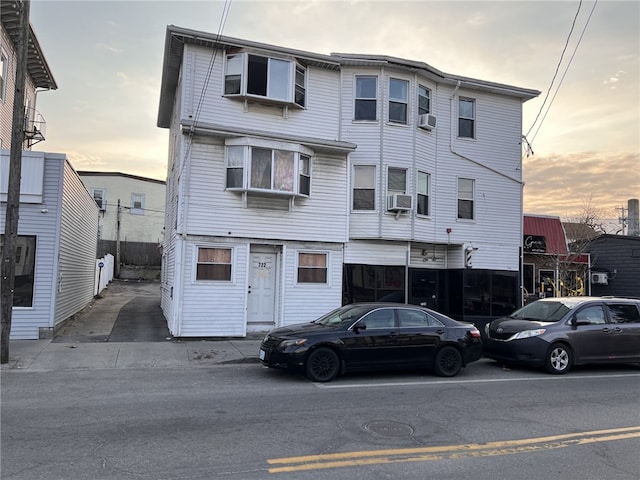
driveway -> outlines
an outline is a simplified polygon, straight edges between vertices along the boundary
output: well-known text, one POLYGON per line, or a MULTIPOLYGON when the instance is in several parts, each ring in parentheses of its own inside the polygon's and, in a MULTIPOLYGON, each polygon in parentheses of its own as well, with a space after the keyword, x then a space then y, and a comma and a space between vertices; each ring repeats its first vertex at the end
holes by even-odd
POLYGON ((57 343, 64 343, 75 342, 82 343, 105 342, 164 342, 172 338, 168 330, 166 321, 160 308, 160 283, 152 281, 135 281, 113 280, 105 290, 80 312, 72 317, 56 334, 52 342, 57 343))

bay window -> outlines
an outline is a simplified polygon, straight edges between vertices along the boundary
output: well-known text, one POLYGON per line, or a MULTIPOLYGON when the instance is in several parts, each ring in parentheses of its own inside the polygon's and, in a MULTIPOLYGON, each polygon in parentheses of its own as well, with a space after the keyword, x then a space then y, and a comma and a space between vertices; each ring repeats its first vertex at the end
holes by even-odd
POLYGON ((354 168, 353 191, 353 202, 352 206, 353 210, 375 210, 375 187, 376 167, 367 165, 356 165, 354 168))
POLYGON ((407 124, 408 95, 409 81, 392 78, 389 81, 389 122, 407 124))
POLYGON ((251 145, 226 145, 226 188, 244 191, 258 191, 306 196, 310 196, 311 170, 311 156, 298 151, 277 149, 251 145))
POLYGON ((431 91, 427 88, 419 84, 418 91, 418 115, 426 114, 430 113, 430 101, 431 91))
POLYGON ((306 69, 292 60, 281 59, 245 53, 239 53, 226 56, 226 63, 224 87, 224 94, 228 96, 253 97, 261 97, 272 100, 278 103, 298 105, 305 108, 306 94, 306 69))
POLYGON ((355 105, 354 120, 362 120, 375 121, 377 117, 376 115, 377 107, 377 77, 373 76, 356 76, 356 84, 355 105))

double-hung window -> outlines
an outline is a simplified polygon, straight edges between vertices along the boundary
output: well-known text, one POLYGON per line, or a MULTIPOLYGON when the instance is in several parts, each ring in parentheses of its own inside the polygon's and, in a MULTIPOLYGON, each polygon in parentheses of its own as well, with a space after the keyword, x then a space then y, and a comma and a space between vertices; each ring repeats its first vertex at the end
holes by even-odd
POLYGON ((389 83, 389 122, 405 124, 407 123, 408 98, 408 92, 409 82, 404 80, 390 78, 389 83))
POLYGON ((475 138, 475 100, 467 98, 460 97, 458 101, 458 108, 459 112, 458 119, 458 137, 469 138, 475 138))
POLYGON ((228 145, 226 151, 226 188, 247 191, 259 191, 306 196, 310 196, 311 172, 311 157, 300 152, 247 145, 228 145))
POLYGON ((144 215, 145 194, 139 193, 131 193, 131 200, 130 213, 133 215, 144 215))
POLYGON ((6 88, 8 69, 8 60, 7 56, 4 51, 0 49, 0 101, 5 101, 6 88))
POLYGON ((471 220, 475 218, 474 213, 475 180, 464 178, 458 178, 458 212, 457 219, 466 219, 471 220))
POLYGON ((231 281, 232 275, 232 248, 227 248, 197 247, 196 274, 196 280, 231 281))
POLYGON ((253 97, 260 97, 272 100, 277 103, 298 105, 305 108, 306 96, 306 69, 302 66, 291 60, 282 59, 244 53, 227 55, 224 88, 224 94, 228 96, 253 97))
POLYGON ((426 114, 430 113, 431 91, 427 88, 419 84, 418 91, 418 115, 426 114))
POLYGON ((355 120, 375 121, 377 118, 376 114, 377 108, 377 76, 356 76, 355 114, 354 115, 355 120))
POLYGON ((426 173, 427 172, 418 171, 417 176, 417 186, 416 190, 417 194, 417 214, 426 216, 430 215, 430 174, 426 173))
POLYGON ((354 168, 353 191, 353 202, 352 206, 353 210, 375 210, 375 191, 376 167, 368 165, 356 165, 354 168))
POLYGON ((387 192, 389 195, 396 194, 406 194, 407 171, 406 169, 393 167, 388 167, 387 192))
POLYGON ((100 210, 104 211, 105 209, 106 211, 106 199, 105 190, 103 189, 95 188, 93 189, 92 190, 92 195, 94 199, 100 210))
POLYGON ((298 283, 327 283, 327 253, 316 253, 298 252, 298 283))

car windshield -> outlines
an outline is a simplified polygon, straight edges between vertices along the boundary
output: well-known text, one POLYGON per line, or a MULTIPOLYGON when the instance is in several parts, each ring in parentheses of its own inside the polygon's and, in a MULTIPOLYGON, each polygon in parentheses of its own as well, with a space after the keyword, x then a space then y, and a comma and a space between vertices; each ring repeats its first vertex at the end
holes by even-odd
POLYGON ((361 317, 361 316, 370 309, 363 306, 352 305, 350 306, 344 306, 328 313, 325 315, 313 321, 313 323, 324 325, 336 325, 345 322, 351 322, 361 317))
POLYGON ((549 322, 556 322, 563 318, 567 312, 571 311, 571 307, 562 302, 550 301, 537 301, 527 305, 511 314, 509 318, 549 322))

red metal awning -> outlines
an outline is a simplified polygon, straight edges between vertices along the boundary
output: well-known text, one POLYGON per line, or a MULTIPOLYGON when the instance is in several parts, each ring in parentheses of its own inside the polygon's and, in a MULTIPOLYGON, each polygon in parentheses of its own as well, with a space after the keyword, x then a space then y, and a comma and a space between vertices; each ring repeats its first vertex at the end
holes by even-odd
POLYGON ((567 255, 569 254, 565 232, 563 225, 559 217, 529 215, 524 215, 523 222, 523 243, 525 253, 543 253, 555 255, 567 255), (531 250, 527 251, 527 244, 531 245, 533 243, 539 247, 534 251, 531 250))

